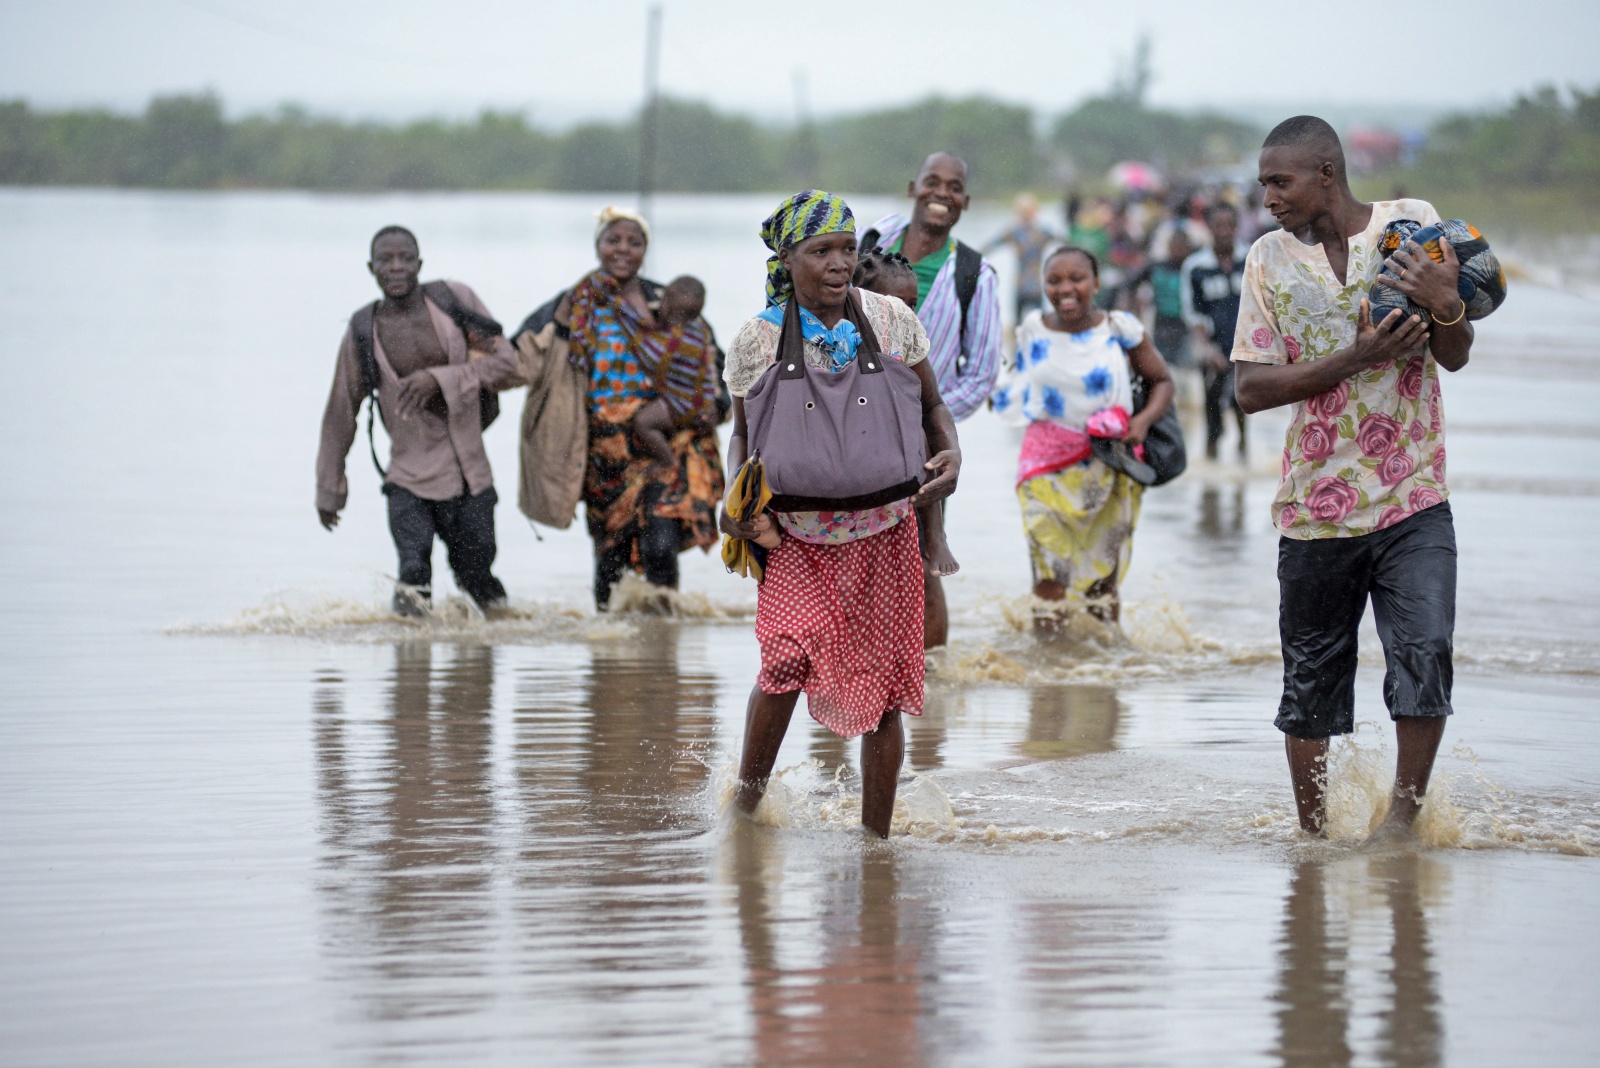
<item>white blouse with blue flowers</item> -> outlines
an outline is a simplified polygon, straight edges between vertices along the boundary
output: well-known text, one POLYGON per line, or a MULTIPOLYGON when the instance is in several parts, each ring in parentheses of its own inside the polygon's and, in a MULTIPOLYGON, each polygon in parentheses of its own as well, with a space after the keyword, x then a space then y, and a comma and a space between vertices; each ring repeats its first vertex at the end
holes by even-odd
POLYGON ((1058 332, 1044 326, 1042 312, 1035 310, 1016 328, 1017 350, 1002 373, 1000 383, 992 399, 993 410, 1008 422, 1023 426, 1036 421, 1051 421, 1083 432, 1091 415, 1115 405, 1132 414, 1130 367, 1126 352, 1145 339, 1145 326, 1133 315, 1119 311, 1106 312, 1100 323, 1081 333, 1058 332))

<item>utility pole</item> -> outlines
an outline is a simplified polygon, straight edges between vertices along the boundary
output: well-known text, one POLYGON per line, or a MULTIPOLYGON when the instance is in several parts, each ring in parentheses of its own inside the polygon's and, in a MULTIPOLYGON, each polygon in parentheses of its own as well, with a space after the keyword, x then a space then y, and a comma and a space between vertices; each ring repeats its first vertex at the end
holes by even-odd
POLYGON ((804 67, 796 66, 792 73, 796 120, 795 132, 789 148, 788 159, 792 182, 803 188, 812 188, 815 184, 820 152, 817 134, 810 112, 807 74, 804 67))
POLYGON ((640 120, 639 169, 638 179, 640 212, 648 220, 652 220, 655 185, 655 169, 659 114, 659 60, 662 7, 658 3, 648 9, 645 63, 645 98, 640 120))

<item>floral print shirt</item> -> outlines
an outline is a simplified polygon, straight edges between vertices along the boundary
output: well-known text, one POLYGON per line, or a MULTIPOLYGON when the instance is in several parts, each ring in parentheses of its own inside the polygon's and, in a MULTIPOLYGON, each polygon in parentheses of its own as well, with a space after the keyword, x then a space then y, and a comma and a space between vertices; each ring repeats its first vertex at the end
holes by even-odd
MULTIPOLYGON (((1294 404, 1282 459, 1281 481, 1272 506, 1274 522, 1284 536, 1297 539, 1361 536, 1390 526, 1446 499, 1444 424, 1438 369, 1430 350, 1367 369, 1327 391, 1294 404)), ((1340 285, 1320 245, 1307 245, 1282 230, 1257 239, 1246 258, 1232 360, 1279 365, 1323 358, 1354 343, 1360 307, 1383 263, 1377 242, 1388 222, 1406 217, 1428 225, 1440 219, 1428 202, 1408 199, 1374 203, 1370 222, 1362 233, 1348 239, 1347 283, 1340 285)))
MULTIPOLYGON (((812 544, 837 545, 865 538, 889 530, 914 512, 909 498, 869 510, 773 513, 787 535, 812 544)), ((909 367, 928 358, 929 339, 916 313, 897 298, 857 289, 864 319, 872 327, 884 354, 900 359, 909 367)), ((732 396, 744 397, 776 358, 781 326, 759 316, 750 319, 739 329, 728 350, 724 375, 732 396)), ((835 369, 832 355, 811 341, 802 343, 806 362, 814 368, 835 369)))
POLYGON ((1049 421, 1082 432, 1094 414, 1114 405, 1131 414, 1133 406, 1129 361, 1125 352, 1143 341, 1146 329, 1137 317, 1122 311, 1105 312, 1101 322, 1080 333, 1057 332, 1044 325, 1042 312, 1033 310, 1016 329, 1016 351, 991 399, 993 410, 1005 421, 1021 427, 1035 421, 1049 421))

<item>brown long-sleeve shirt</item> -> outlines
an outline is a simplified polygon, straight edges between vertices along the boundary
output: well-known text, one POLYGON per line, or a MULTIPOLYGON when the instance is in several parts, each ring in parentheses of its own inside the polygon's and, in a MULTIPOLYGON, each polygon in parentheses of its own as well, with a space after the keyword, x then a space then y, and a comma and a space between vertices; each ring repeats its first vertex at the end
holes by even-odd
MULTIPOLYGON (((398 405, 400 382, 389 362, 381 342, 374 335, 374 347, 379 373, 379 412, 392 444, 386 480, 426 500, 446 500, 468 493, 479 495, 494 484, 482 437, 479 390, 485 388, 496 390, 518 385, 515 351, 504 337, 495 338, 493 352, 469 354, 466 337, 446 313, 427 300, 435 332, 448 355, 448 364, 426 369, 438 380, 448 413, 447 419, 425 409, 402 414, 398 405)), ((352 331, 347 327, 338 351, 335 374, 322 425, 316 468, 318 510, 337 512, 343 509, 349 494, 344 462, 358 431, 358 410, 366 395, 352 331)), ((470 287, 458 282, 448 282, 465 306, 488 317, 490 313, 470 287)))

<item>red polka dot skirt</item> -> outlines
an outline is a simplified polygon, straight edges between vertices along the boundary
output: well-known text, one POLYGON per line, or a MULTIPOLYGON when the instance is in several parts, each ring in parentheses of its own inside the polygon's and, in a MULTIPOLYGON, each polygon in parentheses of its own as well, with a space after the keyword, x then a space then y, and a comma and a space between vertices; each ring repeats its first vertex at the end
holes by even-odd
POLYGON ((848 738, 874 730, 886 709, 921 715, 924 696, 924 617, 923 570, 914 515, 879 534, 840 545, 815 545, 786 536, 769 555, 758 597, 756 628, 763 664, 757 683, 764 692, 772 694, 804 690, 811 716, 837 735, 848 738))

